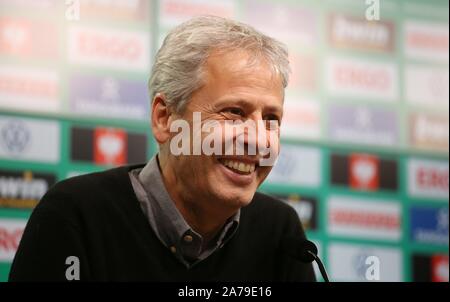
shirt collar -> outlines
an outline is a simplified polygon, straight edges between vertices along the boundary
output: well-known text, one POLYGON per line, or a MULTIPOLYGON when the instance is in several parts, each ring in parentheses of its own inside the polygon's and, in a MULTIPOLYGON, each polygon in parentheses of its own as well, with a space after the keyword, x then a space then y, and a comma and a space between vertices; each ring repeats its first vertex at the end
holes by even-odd
MULTIPOLYGON (((151 208, 157 231, 166 245, 170 246, 174 245, 178 246, 186 234, 193 236, 196 240, 203 240, 200 234, 199 234, 192 229, 178 210, 169 195, 164 184, 157 155, 155 155, 144 167, 138 175, 139 180, 152 203, 151 208)), ((240 217, 240 209, 236 214, 229 218, 221 231, 217 237, 217 241, 213 243, 216 246, 222 246, 235 232, 239 223, 240 217)))

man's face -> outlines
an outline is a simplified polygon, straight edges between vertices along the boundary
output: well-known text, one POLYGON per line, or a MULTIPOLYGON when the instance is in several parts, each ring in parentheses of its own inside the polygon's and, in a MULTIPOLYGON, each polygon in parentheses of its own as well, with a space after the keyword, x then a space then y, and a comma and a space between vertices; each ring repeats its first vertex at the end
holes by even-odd
MULTIPOLYGON (((212 121, 218 122, 222 144, 221 150, 225 152, 225 143, 232 141, 235 147, 238 136, 243 139, 245 155, 235 155, 236 148, 232 150, 233 155, 216 155, 183 155, 179 156, 169 155, 178 182, 184 190, 188 190, 189 197, 199 202, 217 203, 211 206, 237 208, 247 205, 251 200, 257 188, 269 174, 272 166, 260 166, 258 160, 262 157, 257 154, 249 155, 247 151, 247 145, 270 147, 271 153, 277 156, 279 152, 279 129, 258 129, 258 136, 243 135, 237 131, 226 132, 226 127, 229 131, 229 121, 254 122, 261 121, 276 120, 278 125, 281 120, 283 112, 283 89, 280 78, 263 62, 256 62, 249 67, 247 53, 240 51, 223 54, 211 54, 205 66, 204 85, 194 93, 184 112, 178 118, 189 121, 192 130, 193 112, 200 112, 202 124, 212 121), (265 138, 260 135, 265 134, 265 138)), ((208 133, 197 131, 191 138, 192 145, 194 135, 205 139, 208 133)))

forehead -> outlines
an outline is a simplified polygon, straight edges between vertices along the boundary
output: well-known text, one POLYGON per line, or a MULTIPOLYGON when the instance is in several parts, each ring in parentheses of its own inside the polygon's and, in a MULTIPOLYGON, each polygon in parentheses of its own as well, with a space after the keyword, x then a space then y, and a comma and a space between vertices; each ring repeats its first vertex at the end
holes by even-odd
POLYGON ((281 86, 281 78, 280 76, 269 62, 262 56, 256 55, 244 50, 233 50, 229 51, 223 50, 216 50, 211 52, 205 65, 206 76, 210 79, 219 80, 223 80, 227 82, 234 81, 242 82, 248 80, 254 80, 256 85, 256 81, 263 82, 265 85, 270 84, 269 86, 281 86))
POLYGON ((276 105, 282 106, 284 90, 280 76, 272 66, 263 58, 250 56, 248 52, 241 50, 236 50, 232 51, 216 51, 211 53, 204 67, 204 85, 201 90, 208 95, 209 101, 215 100, 232 99, 236 99, 269 103, 273 106, 276 105))

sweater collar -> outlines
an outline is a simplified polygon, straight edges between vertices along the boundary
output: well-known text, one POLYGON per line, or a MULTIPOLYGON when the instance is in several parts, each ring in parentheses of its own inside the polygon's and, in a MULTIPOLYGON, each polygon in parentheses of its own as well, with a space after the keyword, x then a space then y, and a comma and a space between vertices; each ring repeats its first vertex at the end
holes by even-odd
POLYGON ((141 206, 157 236, 174 254, 178 254, 185 262, 187 258, 192 262, 196 260, 202 260, 214 252, 217 248, 221 247, 233 236, 237 229, 240 218, 240 209, 236 214, 229 218, 223 228, 209 245, 205 246, 201 235, 191 228, 182 215, 176 207, 165 186, 162 178, 157 155, 156 155, 141 169, 131 170, 131 177, 137 177, 140 184, 146 196, 143 196, 137 193, 141 206))

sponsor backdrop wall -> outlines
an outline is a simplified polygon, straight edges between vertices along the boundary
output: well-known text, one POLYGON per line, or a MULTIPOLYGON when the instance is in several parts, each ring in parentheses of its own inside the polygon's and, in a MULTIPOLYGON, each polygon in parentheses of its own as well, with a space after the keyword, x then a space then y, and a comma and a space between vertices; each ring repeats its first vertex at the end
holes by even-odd
POLYGON ((213 14, 242 20, 283 41, 289 45, 293 74, 286 96, 282 154, 272 173, 260 190, 278 196, 296 209, 311 239, 316 243, 332 279, 342 281, 368 281, 368 269, 378 264, 381 281, 448 281, 449 200, 449 42, 448 1, 408 1, 380 0, 380 21, 367 21, 365 0, 288 0, 284 1, 266 0, 206 0, 114 1, 0 0, 0 281, 5 281, 25 225, 32 210, 46 190, 56 182, 65 178, 128 163, 144 162, 155 153, 156 147, 149 130, 149 102, 146 85, 154 54, 168 31, 181 22, 197 14, 213 14))

